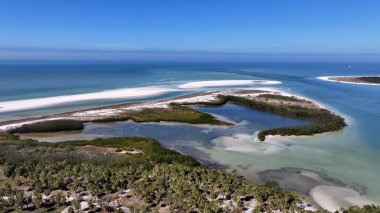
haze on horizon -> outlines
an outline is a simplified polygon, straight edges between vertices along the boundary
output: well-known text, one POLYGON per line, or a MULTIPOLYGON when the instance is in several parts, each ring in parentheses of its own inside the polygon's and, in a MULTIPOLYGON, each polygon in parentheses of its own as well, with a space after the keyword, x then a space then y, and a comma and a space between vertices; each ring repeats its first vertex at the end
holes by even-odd
POLYGON ((227 60, 234 61, 255 60, 259 61, 276 60, 284 61, 288 60, 367 61, 376 62, 380 61, 380 12, 379 14, 380 2, 375 0, 360 1, 356 0, 330 0, 308 1, 301 0, 283 1, 270 0, 264 1, 243 0, 238 2, 232 0, 184 1, 165 0, 113 1, 100 0, 94 1, 61 1, 41 0, 37 1, 19 0, 1 0, 0 5, 0 60, 152 60, 227 60))

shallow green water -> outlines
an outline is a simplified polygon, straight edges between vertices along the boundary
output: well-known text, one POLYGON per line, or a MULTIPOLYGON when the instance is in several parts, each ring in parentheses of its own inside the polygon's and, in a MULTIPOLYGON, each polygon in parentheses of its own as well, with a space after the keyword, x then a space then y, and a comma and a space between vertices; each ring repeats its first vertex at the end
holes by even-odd
MULTIPOLYGON (((363 199, 367 202, 380 203, 380 185, 378 181, 380 174, 380 86, 374 86, 343 84, 318 80, 316 76, 337 75, 380 75, 380 64, 332 64, 312 63, 292 64, 269 63, 263 64, 151 65, 112 65, 96 66, 92 65, 64 66, 59 65, 27 67, 0 67, 0 92, 2 101, 66 94, 74 94, 84 92, 91 92, 107 89, 153 85, 166 86, 173 86, 186 82, 199 80, 242 79, 264 79, 281 81, 283 84, 270 86, 289 92, 305 96, 317 101, 345 117, 349 126, 342 131, 310 137, 292 137, 274 138, 263 144, 253 142, 255 131, 276 123, 266 117, 254 117, 247 126, 242 120, 248 120, 248 114, 239 110, 233 113, 225 109, 212 109, 211 113, 222 115, 241 123, 233 128, 225 129, 184 125, 163 125, 151 127, 149 136, 155 136, 166 146, 192 155, 210 165, 229 167, 238 171, 252 181, 276 180, 284 186, 303 192, 311 193, 326 208, 353 203, 361 204, 363 199)), ((122 102, 127 100, 112 100, 81 103, 68 103, 63 106, 52 106, 47 108, 5 113, 0 113, 0 119, 28 117, 114 103, 122 102)), ((129 135, 134 130, 120 124, 116 124, 109 127, 101 126, 90 126, 82 135, 93 136, 94 133, 111 136, 120 135, 129 135)), ((226 88, 227 87, 181 91, 187 93, 203 90, 226 88)), ((164 95, 168 97, 178 95, 178 92, 164 95)), ((148 98, 154 99, 162 96, 148 98)))

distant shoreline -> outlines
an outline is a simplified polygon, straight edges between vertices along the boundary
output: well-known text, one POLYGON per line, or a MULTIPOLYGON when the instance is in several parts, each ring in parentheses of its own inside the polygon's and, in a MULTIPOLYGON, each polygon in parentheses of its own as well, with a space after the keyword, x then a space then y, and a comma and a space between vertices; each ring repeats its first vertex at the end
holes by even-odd
POLYGON ((375 85, 379 86, 380 84, 380 76, 319 76, 321 77, 316 77, 321 80, 334 82, 343 83, 353 84, 370 85, 375 85))

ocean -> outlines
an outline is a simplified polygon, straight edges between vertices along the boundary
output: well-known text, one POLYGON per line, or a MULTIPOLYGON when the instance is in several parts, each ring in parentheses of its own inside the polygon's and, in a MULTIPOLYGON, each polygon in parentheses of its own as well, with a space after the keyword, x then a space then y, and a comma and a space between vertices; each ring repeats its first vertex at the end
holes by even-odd
POLYGON ((267 143, 254 142, 254 134, 261 129, 270 127, 275 124, 280 125, 292 125, 303 121, 292 120, 231 105, 218 108, 197 108, 202 111, 222 116, 239 124, 225 129, 206 126, 155 124, 137 124, 126 122, 105 125, 89 124, 79 137, 101 136, 142 135, 158 138, 164 146, 193 156, 210 166, 223 167, 229 169, 235 169, 249 180, 254 182, 277 181, 283 186, 309 196, 322 207, 333 209, 338 207, 371 202, 380 204, 380 186, 378 182, 380 175, 380 86, 345 84, 318 80, 317 76, 354 75, 380 75, 380 64, 370 63, 237 63, 199 63, 195 64, 185 63, 169 63, 165 64, 155 63, 134 64, 120 63, 40 63, 0 64, 0 120, 18 119, 132 101, 152 100, 207 90, 214 90, 227 88, 268 87, 307 97, 314 100, 346 118, 348 126, 342 131, 307 137, 270 137, 267 143), (281 84, 225 86, 178 89, 178 86, 190 82, 208 80, 270 80, 283 82, 281 84), (51 97, 68 97, 69 102, 58 102, 54 105, 48 104, 35 108, 26 107, 35 100, 52 101, 63 100, 51 97), (1 111, 2 104, 26 100, 18 111, 1 111), (112 94, 121 89, 126 89, 113 99, 96 99, 98 92, 109 91, 104 94, 112 94), (79 94, 94 94, 95 98, 79 101, 74 98, 79 94), (141 98, 135 90, 149 91, 141 98))

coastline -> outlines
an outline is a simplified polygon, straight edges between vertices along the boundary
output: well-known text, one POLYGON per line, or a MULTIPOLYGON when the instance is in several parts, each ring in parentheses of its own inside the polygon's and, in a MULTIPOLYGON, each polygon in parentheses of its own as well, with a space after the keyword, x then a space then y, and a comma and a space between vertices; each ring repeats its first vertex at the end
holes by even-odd
POLYGON ((320 76, 316 79, 327 81, 341 83, 352 84, 367 85, 376 86, 380 86, 380 84, 376 83, 357 82, 353 81, 342 80, 332 79, 333 78, 350 78, 354 79, 362 77, 376 77, 374 76, 320 76))
POLYGON ((0 113, 7 112, 34 109, 68 103, 79 102, 83 101, 104 100, 130 99, 137 98, 142 98, 153 97, 170 93, 171 92, 180 92, 196 90, 209 87, 243 86, 246 85, 266 85, 279 84, 283 83, 279 81, 263 80, 213 80, 211 81, 195 81, 174 85, 161 85, 140 87, 124 88, 114 89, 94 92, 47 97, 16 100, 12 100, 0 102, 0 113))
POLYGON ((197 93, 153 101, 143 102, 133 102, 96 108, 63 113, 50 115, 34 118, 17 120, 13 120, 0 122, 0 132, 5 131, 19 127, 25 124, 30 124, 38 122, 54 120, 60 120, 67 119, 88 122, 94 121, 100 119, 104 119, 112 117, 125 115, 129 113, 135 113, 147 109, 169 109, 174 104, 195 105, 205 103, 211 103, 217 101, 219 95, 227 96, 231 95, 244 98, 247 98, 265 94, 278 95, 300 98, 310 104, 310 107, 320 109, 326 109, 322 106, 304 97, 294 95, 270 88, 265 89, 232 89, 217 91, 209 91, 197 93))

